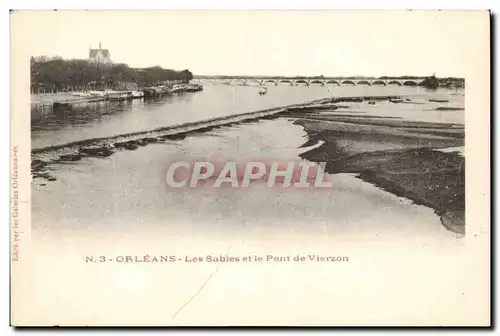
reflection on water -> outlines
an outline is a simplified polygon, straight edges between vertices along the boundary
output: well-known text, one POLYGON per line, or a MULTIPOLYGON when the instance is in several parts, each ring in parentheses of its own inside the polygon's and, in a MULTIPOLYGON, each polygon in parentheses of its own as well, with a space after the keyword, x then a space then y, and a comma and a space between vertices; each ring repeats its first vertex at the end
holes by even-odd
MULTIPOLYGON (((260 87, 242 86, 221 86, 206 86, 203 92, 187 93, 166 97, 157 101, 147 101, 135 100, 131 102, 101 102, 82 105, 75 105, 72 109, 56 111, 49 107, 41 108, 34 108, 32 112, 32 148, 39 148, 82 140, 109 136, 139 131, 147 131, 158 127, 167 126, 248 112, 299 103, 321 98, 339 96, 383 95, 411 95, 425 97, 429 95, 440 96, 447 91, 428 92, 424 89, 419 87, 377 86, 310 86, 310 87, 275 85, 268 86, 268 95, 258 95, 260 87)), ((412 105, 408 105, 404 107, 422 110, 422 106, 412 105)), ((463 101, 463 96, 448 96, 463 101)), ((402 104, 397 104, 400 109, 402 104)), ((445 111, 450 115, 450 111, 445 111)))
POLYGON ((134 105, 132 104, 143 103, 138 101, 131 101, 117 102, 104 101, 100 102, 93 102, 85 104, 74 105, 71 109, 56 109, 46 106, 32 108, 32 131, 34 136, 45 131, 50 131, 67 127, 72 125, 77 126, 95 122, 98 123, 102 121, 105 116, 123 112, 134 105))

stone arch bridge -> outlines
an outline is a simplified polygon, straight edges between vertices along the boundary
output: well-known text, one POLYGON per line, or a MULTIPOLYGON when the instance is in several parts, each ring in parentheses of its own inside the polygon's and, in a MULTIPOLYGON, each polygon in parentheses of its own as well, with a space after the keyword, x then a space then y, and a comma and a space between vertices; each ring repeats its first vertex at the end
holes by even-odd
POLYGON ((423 78, 374 78, 370 79, 364 78, 324 78, 320 79, 314 78, 296 78, 292 79, 282 78, 245 78, 241 77, 233 78, 194 78, 192 82, 203 84, 224 85, 239 85, 244 86, 251 85, 256 86, 274 85, 305 86, 318 85, 322 86, 331 85, 363 85, 372 86, 376 85, 385 86, 389 85, 408 86, 418 86, 423 82, 423 78))

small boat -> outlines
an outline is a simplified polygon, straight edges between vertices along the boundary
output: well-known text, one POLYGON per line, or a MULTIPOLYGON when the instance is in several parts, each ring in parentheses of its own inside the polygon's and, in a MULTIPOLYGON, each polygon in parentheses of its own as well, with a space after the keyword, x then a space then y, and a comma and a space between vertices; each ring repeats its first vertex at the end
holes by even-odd
POLYGON ((259 91, 259 95, 263 95, 267 94, 267 88, 262 88, 264 89, 259 91))
POLYGON ((67 102, 54 102, 53 105, 53 109, 56 111, 62 111, 71 110, 72 108, 72 106, 67 102))
POLYGON ((132 98, 135 99, 143 98, 144 97, 144 93, 141 91, 132 91, 132 98))
POLYGON ((175 85, 173 85, 172 88, 173 92, 176 93, 180 92, 185 91, 185 89, 183 85, 177 84, 175 85))
POLYGON ((123 101, 128 99, 129 95, 129 93, 127 92, 114 92, 108 94, 108 99, 111 101, 123 101))
POLYGON ((187 86, 186 91, 189 92, 194 92, 201 91, 203 90, 203 86, 199 84, 191 84, 187 86))
POLYGON ((450 100, 442 99, 429 99, 430 102, 446 103, 450 102, 448 101, 450 100))
POLYGON ((75 92, 71 94, 74 96, 81 97, 90 97, 93 95, 89 92, 75 92))
POLYGON ((146 99, 154 99, 162 97, 164 94, 168 94, 169 93, 169 89, 165 87, 164 89, 163 89, 159 87, 147 87, 142 89, 143 97, 146 99))
POLYGON ((167 93, 166 94, 172 93, 170 92, 172 91, 170 87, 164 85, 161 85, 157 87, 159 88, 161 93, 163 94, 167 93))
POLYGON ((107 92, 103 91, 90 91, 88 94, 89 96, 102 97, 106 96, 107 94, 107 92))

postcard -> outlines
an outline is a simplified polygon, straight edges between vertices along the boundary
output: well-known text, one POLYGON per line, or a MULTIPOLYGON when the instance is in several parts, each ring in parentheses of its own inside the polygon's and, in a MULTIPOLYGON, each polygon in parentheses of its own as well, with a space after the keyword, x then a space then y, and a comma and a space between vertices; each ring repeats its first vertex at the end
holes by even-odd
POLYGON ((11 326, 19 326, 490 326, 490 13, 486 11, 282 11, 232 10, 110 11, 79 10, 37 11, 11 11, 11 247, 11 326))

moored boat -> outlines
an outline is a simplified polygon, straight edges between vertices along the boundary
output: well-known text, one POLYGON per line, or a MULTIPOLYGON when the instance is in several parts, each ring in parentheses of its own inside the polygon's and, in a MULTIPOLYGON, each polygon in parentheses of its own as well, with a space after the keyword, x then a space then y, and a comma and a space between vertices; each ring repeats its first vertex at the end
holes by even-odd
POLYGON ((133 99, 139 99, 144 97, 144 93, 141 91, 133 91, 131 92, 132 98, 133 99))
POLYGON ((123 101, 129 99, 129 92, 113 92, 108 94, 108 99, 111 101, 123 101))
POLYGON ((107 96, 107 92, 105 91, 89 91, 88 94, 90 96, 99 97, 103 97, 107 96))
POLYGON ((447 103, 450 101, 446 99, 439 99, 435 98, 433 99, 428 99, 430 103, 431 102, 446 103, 447 103))
POLYGON ((186 89, 187 92, 196 92, 201 91, 203 90, 203 86, 199 84, 191 84, 187 86, 186 89))

